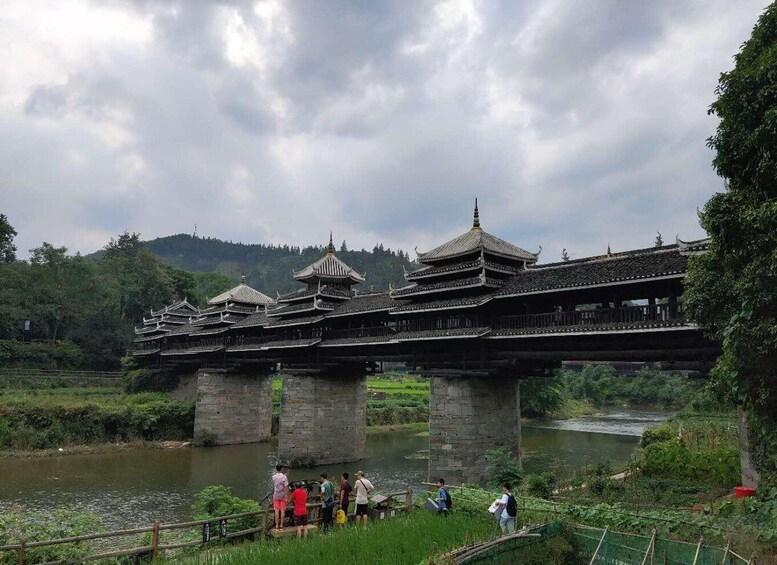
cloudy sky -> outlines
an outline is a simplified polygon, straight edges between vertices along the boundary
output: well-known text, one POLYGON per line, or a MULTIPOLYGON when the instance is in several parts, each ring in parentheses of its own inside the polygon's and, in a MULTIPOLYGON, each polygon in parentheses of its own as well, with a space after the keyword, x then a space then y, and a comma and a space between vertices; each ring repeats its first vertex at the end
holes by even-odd
POLYGON ((707 113, 719 73, 732 67, 732 58, 767 3, 763 0, 556 0, 488 2, 323 2, 164 0, 5 0, 0 17, 0 208, 17 228, 19 250, 27 250, 44 240, 89 253, 125 229, 151 237, 184 232, 236 241, 305 244, 324 243, 330 231, 353 247, 387 246, 424 250, 469 228, 473 197, 479 196, 483 228, 531 251, 543 246, 543 261, 558 260, 564 246, 575 257, 652 244, 658 229, 668 241, 701 237, 695 210, 723 185, 709 166, 713 155, 704 143, 717 124, 707 113))

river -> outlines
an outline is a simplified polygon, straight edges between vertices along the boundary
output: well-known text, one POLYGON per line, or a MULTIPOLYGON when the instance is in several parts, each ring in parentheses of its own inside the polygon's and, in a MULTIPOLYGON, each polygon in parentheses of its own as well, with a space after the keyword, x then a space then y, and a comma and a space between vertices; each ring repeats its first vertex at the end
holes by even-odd
MULTIPOLYGON (((207 448, 139 449, 114 453, 58 456, 26 459, 0 458, 0 509, 18 504, 31 509, 71 508, 100 515, 106 528, 148 525, 155 520, 166 522, 183 521, 190 516, 189 509, 195 493, 208 485, 221 484, 230 485, 238 496, 260 498, 267 495, 269 476, 276 461, 276 443, 271 442, 207 448)), ((644 428, 666 419, 669 413, 629 410, 610 410, 600 416, 560 421, 535 422, 523 425, 523 466, 528 474, 546 470, 569 471, 585 464, 608 460, 615 466, 629 460, 644 428)), ((334 478, 344 471, 353 473, 362 468, 380 492, 399 491, 411 485, 417 492, 426 479, 428 436, 415 432, 393 432, 368 436, 366 458, 356 463, 331 465, 327 467, 290 471, 290 479, 315 478, 324 470, 334 478)))

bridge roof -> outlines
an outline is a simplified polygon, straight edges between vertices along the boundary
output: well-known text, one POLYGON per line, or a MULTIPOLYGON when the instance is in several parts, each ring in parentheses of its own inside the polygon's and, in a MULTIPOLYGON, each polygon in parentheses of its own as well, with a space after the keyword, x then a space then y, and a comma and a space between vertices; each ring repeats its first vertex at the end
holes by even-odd
POLYGON ((327 318, 353 315, 374 312, 387 311, 406 302, 393 299, 388 291, 381 292, 359 295, 354 296, 351 300, 346 301, 338 305, 331 313, 327 315, 327 318))
POLYGON ((557 290, 572 289, 611 284, 620 284, 660 278, 682 278, 687 270, 687 256, 680 253, 676 244, 663 247, 598 257, 594 257, 559 263, 531 267, 518 273, 509 279, 505 287, 496 293, 497 298, 542 293, 557 290))
POLYGON ((515 245, 484 231, 480 226, 479 213, 476 199, 473 224, 472 228, 465 233, 425 253, 417 253, 419 262, 428 264, 469 255, 480 251, 505 258, 524 262, 533 263, 537 261, 538 255, 529 252, 515 245))
POLYGON ((326 255, 320 259, 293 274, 293 279, 304 282, 313 282, 317 279, 330 279, 340 281, 348 281, 353 284, 364 282, 365 280, 364 276, 358 273, 341 260, 336 257, 331 233, 326 255))
POLYGON ((261 305, 275 303, 270 297, 252 288, 245 283, 245 277, 241 277, 241 281, 239 285, 231 289, 208 300, 208 304, 215 305, 224 304, 228 302, 236 302, 244 304, 261 305))

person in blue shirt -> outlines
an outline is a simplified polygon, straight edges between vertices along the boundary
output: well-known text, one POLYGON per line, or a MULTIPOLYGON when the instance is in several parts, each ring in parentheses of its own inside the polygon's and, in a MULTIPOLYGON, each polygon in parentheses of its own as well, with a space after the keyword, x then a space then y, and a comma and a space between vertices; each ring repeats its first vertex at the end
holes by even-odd
POLYGON ((438 483, 438 495, 436 499, 436 502, 438 506, 438 512, 442 514, 447 514, 448 509, 447 504, 447 498, 448 500, 447 492, 445 488, 445 482, 443 478, 439 478, 438 483))

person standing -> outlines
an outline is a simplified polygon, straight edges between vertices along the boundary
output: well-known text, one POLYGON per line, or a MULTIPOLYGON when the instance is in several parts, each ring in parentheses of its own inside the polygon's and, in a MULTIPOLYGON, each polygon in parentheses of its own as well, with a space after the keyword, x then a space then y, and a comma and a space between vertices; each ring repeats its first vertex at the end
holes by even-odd
POLYGON ((308 530, 307 523, 307 491, 303 482, 298 482, 294 490, 289 497, 288 501, 294 504, 294 524, 296 528, 297 539, 303 536, 307 537, 308 530))
POLYGON ((345 472, 342 475, 340 486, 339 500, 341 508, 347 517, 350 500, 350 495, 353 489, 349 482, 349 473, 345 472))
POLYGON ((368 496, 374 489, 374 487, 370 481, 365 478, 363 471, 358 471, 356 481, 354 485, 354 489, 356 493, 355 501, 356 505, 355 518, 357 523, 363 519, 365 526, 368 521, 368 496))
POLYGON ((333 514, 335 506, 335 501, 333 491, 333 486, 332 482, 328 480, 328 476, 326 472, 320 474, 320 486, 321 490, 320 495, 322 503, 322 511, 323 531, 326 532, 333 521, 333 514))
POLYGON ((438 513, 447 515, 448 509, 448 495, 447 491, 445 487, 445 482, 443 478, 439 478, 437 486, 438 486, 438 495, 436 501, 438 508, 438 513))
POLYGON ((285 521, 285 517, 289 487, 288 478, 284 472, 284 468, 281 463, 276 466, 276 473, 272 476, 273 490, 273 505, 275 520, 275 529, 282 529, 285 521))
POLYGON ((498 508, 497 511, 501 511, 499 522, 500 527, 503 533, 513 533, 515 530, 515 518, 517 514, 517 505, 516 500, 511 491, 511 487, 510 483, 506 482, 503 485, 503 493, 501 498, 497 503, 498 508))

